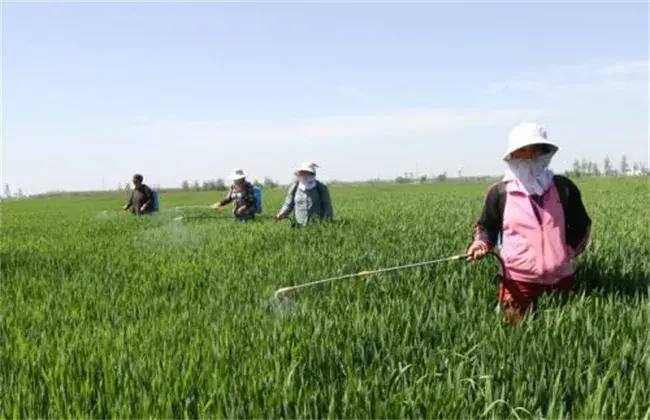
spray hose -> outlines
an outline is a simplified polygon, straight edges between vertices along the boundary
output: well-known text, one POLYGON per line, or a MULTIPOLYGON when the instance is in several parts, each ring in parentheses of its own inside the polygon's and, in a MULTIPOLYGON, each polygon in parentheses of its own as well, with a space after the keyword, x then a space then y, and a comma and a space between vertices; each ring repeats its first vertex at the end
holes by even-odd
MULTIPOLYGON (((403 265, 368 271, 363 271, 351 274, 328 278, 292 286, 284 287, 277 290, 274 295, 277 298, 283 294, 292 291, 324 283, 361 277, 374 274, 378 274, 405 269, 433 265, 439 263, 465 259, 470 255, 466 254, 460 254, 453 256, 447 257, 434 260, 403 265)), ((497 253, 493 252, 489 252, 486 256, 490 255, 494 257, 498 260, 501 269, 499 273, 496 274, 493 280, 497 278, 503 279, 501 273, 505 273, 505 266, 503 261, 497 253)))

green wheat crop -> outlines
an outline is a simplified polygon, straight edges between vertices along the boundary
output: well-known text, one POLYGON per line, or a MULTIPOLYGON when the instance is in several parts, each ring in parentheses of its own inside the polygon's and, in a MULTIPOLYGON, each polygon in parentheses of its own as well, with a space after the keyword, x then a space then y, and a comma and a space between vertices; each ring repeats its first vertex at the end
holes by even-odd
MULTIPOLYGON (((117 195, 22 200, 3 203, 0 299, 0 415, 4 418, 82 417, 105 418, 326 418, 562 418, 650 418, 650 227, 647 179, 577 180, 594 223, 592 244, 576 262, 580 285, 567 302, 555 297, 543 297, 535 315, 520 327, 504 324, 494 309, 497 289, 491 279, 498 266, 491 258, 476 264, 457 262, 307 288, 280 301, 271 298, 277 288, 333 276, 444 257, 464 252, 470 241, 472 225, 480 210, 486 184, 443 183, 432 185, 364 187, 332 186, 337 224, 298 229, 268 220, 245 225, 217 219, 177 221, 174 206, 213 203, 220 195, 201 193, 162 194, 160 214, 137 219, 119 210, 125 197, 117 195)), ((265 213, 274 214, 283 199, 285 191, 265 191, 265 213)))

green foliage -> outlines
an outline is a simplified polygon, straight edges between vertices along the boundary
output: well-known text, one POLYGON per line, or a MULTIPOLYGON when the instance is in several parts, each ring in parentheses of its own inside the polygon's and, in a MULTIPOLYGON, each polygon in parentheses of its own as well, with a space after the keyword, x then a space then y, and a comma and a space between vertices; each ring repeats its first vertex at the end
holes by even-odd
MULTIPOLYGON (((647 181, 635 179, 602 180, 582 178, 578 181, 594 223, 593 244, 576 262, 581 285, 566 303, 553 297, 542 298, 536 315, 519 327, 504 324, 494 309, 497 288, 490 280, 497 267, 492 259, 476 264, 457 262, 310 288, 279 302, 271 298, 277 288, 327 277, 458 254, 467 248, 487 184, 454 183, 366 187, 331 187, 338 223, 298 229, 268 220, 247 224, 215 219, 176 222, 174 206, 214 203, 214 193, 162 193, 160 214, 138 219, 118 210, 123 204, 123 194, 92 197, 61 197, 4 203, 2 226, 2 276, 0 284, 0 416, 7 418, 65 417, 260 418, 456 418, 479 417, 502 418, 647 418, 650 414, 650 305, 647 299, 650 274, 650 210, 647 204, 647 181)), ((284 189, 265 193, 265 212, 272 215, 282 202, 284 189)))

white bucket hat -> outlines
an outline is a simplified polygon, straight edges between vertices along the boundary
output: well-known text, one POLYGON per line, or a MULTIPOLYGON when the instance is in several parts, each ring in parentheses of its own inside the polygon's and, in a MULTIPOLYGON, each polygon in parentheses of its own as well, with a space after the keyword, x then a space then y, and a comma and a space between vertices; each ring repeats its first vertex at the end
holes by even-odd
POLYGON ((316 164, 312 162, 303 162, 295 169, 294 173, 296 174, 299 172, 303 171, 311 173, 315 175, 316 173, 316 168, 320 167, 316 164))
POLYGON ((243 170, 244 169, 236 169, 229 175, 229 179, 230 179, 233 181, 244 179, 246 176, 243 170))
POLYGON ((548 140, 548 133, 545 127, 538 123, 530 122, 525 122, 517 125, 511 129, 508 138, 508 146, 506 152, 502 158, 506 161, 510 159, 510 154, 520 148, 534 144, 541 144, 550 146, 553 152, 557 152, 559 148, 556 144, 548 140))

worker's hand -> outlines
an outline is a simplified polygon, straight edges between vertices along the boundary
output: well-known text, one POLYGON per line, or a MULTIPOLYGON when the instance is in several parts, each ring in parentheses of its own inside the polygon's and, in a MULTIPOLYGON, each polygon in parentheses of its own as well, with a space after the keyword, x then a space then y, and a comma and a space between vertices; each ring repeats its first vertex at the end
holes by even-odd
POLYGON ((246 206, 242 206, 240 207, 236 210, 236 214, 240 215, 244 214, 247 209, 247 207, 246 206))
POLYGON ((278 221, 280 221, 284 219, 286 217, 282 214, 278 214, 275 216, 275 220, 278 221))
POLYGON ((220 209, 224 206, 220 203, 218 202, 212 205, 214 206, 211 206, 215 209, 220 209))
POLYGON ((467 259, 469 261, 474 261, 482 259, 489 251, 489 247, 484 242, 480 241, 474 241, 467 251, 468 256, 467 259))
POLYGON ((140 208, 140 212, 145 212, 146 208, 147 210, 147 205, 145 204, 146 205, 142 205, 140 208))

